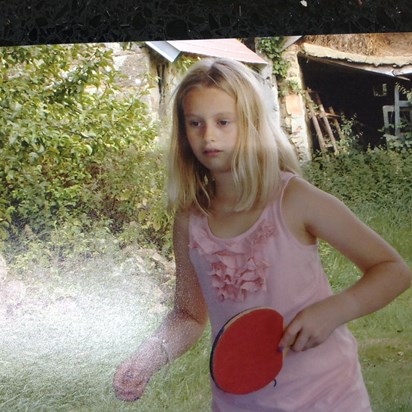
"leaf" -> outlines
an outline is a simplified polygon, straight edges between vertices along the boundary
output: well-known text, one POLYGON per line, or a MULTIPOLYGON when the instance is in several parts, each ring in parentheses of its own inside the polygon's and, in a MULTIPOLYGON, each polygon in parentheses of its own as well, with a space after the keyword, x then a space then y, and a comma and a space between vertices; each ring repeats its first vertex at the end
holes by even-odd
POLYGON ((30 162, 34 163, 38 158, 39 157, 37 153, 35 152, 30 152, 29 154, 29 158, 30 162))

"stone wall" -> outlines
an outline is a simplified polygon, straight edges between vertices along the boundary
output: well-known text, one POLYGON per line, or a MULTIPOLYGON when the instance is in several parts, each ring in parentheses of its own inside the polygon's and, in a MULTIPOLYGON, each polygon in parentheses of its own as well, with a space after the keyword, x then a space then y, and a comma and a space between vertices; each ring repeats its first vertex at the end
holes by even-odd
POLYGON ((152 115, 153 121, 158 122, 160 129, 160 137, 164 136, 168 132, 168 128, 170 124, 170 110, 172 93, 179 81, 181 75, 175 63, 170 63, 148 47, 143 41, 137 43, 132 43, 128 48, 122 48, 120 44, 116 43, 110 43, 106 45, 113 51, 115 66, 123 75, 123 79, 119 83, 124 93, 136 93, 141 94, 142 101, 147 105, 148 112, 152 115))
POLYGON ((143 42, 133 43, 125 48, 119 43, 109 43, 105 45, 112 50, 115 68, 120 71, 123 75, 119 83, 122 89, 126 93, 135 93, 142 94, 142 99, 148 107, 149 112, 154 113, 156 119, 158 111, 159 98, 156 65, 147 46, 143 42))
POLYGON ((287 132, 296 148, 299 158, 303 163, 311 159, 312 146, 307 121, 306 111, 304 98, 301 92, 304 89, 303 79, 298 59, 299 44, 294 44, 286 49, 283 56, 290 64, 286 80, 294 83, 297 87, 297 93, 288 92, 281 100, 281 113, 283 126, 287 132))

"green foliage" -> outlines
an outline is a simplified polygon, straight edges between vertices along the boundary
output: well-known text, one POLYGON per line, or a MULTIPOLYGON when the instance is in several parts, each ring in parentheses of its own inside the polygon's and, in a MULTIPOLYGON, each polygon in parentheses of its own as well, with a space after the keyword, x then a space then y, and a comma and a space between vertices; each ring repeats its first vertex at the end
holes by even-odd
MULTIPOLYGON (((336 142, 339 153, 354 153, 362 151, 362 147, 359 142, 362 137, 362 132, 358 131, 358 123, 356 114, 349 118, 342 114, 339 125, 340 129, 340 139, 336 142)), ((334 124, 332 124, 331 127, 336 128, 334 124)))
MULTIPOLYGON (((407 132, 409 133, 405 133, 400 136, 396 136, 389 134, 388 133, 384 135, 388 149, 400 151, 403 151, 412 149, 412 132, 407 132)), ((401 127, 402 129, 402 124, 401 127)))
POLYGON ((179 73, 184 73, 195 63, 200 60, 200 58, 189 55, 184 55, 179 58, 174 64, 176 68, 179 73))
POLYGON ((282 81, 286 79, 289 66, 289 62, 283 58, 282 53, 282 47, 284 42, 284 38, 279 36, 271 37, 260 38, 257 43, 257 48, 263 53, 272 61, 273 65, 273 73, 278 81, 282 81))
POLYGON ((320 155, 305 166, 304 171, 307 178, 320 188, 336 196, 350 205, 359 204, 366 206, 372 203, 382 208, 387 207, 394 209, 404 210, 407 204, 412 204, 412 186, 409 181, 412 174, 412 152, 400 152, 375 148, 369 149, 365 152, 358 151, 343 153, 332 158, 325 155, 320 155))
MULTIPOLYGON (((158 167, 161 161, 158 155, 152 153, 156 136, 156 129, 141 100, 144 91, 135 88, 132 93, 120 93, 118 86, 119 74, 114 67, 111 51, 101 45, 80 44, 5 48, 0 50, 0 154, 2 161, 0 165, 0 240, 28 225, 37 233, 46 232, 65 222, 81 222, 86 228, 92 218, 115 222, 116 227, 131 219, 142 217, 142 204, 153 206, 151 196, 158 197, 162 171, 158 167)), ((163 216, 149 217, 150 212, 156 208, 148 210, 143 218, 145 228, 158 229, 163 216)))
POLYGON ((302 91, 300 86, 297 81, 291 80, 287 80, 286 83, 285 87, 286 87, 288 93, 295 94, 300 94, 301 92, 302 91))
POLYGON ((113 223, 112 227, 118 232, 122 232, 120 236, 122 242, 126 243, 135 242, 142 244, 155 244, 159 248, 171 246, 169 233, 170 217, 166 212, 166 203, 164 186, 166 174, 164 156, 155 140, 150 139, 131 144, 108 159, 102 164, 100 172, 89 189, 94 209, 106 218, 110 219, 113 223))

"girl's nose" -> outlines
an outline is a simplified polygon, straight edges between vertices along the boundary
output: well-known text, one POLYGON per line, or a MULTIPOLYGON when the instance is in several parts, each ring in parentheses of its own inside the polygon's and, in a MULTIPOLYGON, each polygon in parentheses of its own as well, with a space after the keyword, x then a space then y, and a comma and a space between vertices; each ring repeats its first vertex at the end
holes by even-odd
POLYGON ((215 133, 212 126, 210 125, 205 125, 203 137, 206 142, 213 141, 215 140, 215 133))

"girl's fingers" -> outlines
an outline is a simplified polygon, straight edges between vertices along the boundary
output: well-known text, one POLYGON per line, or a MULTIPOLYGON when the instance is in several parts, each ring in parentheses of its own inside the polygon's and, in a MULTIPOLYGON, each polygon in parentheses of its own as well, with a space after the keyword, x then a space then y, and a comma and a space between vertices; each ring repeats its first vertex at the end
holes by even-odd
POLYGON ((280 342, 279 343, 279 351, 283 352, 294 345, 300 332, 300 326, 295 322, 293 320, 285 330, 280 342))
POLYGON ((114 385, 115 393, 116 397, 121 400, 128 401, 133 401, 139 399, 143 395, 146 384, 139 379, 141 378, 135 378, 125 377, 123 380, 123 384, 118 385, 114 385))
POLYGON ((309 348, 307 346, 308 342, 308 336, 306 335, 302 332, 300 332, 297 336, 295 340, 291 346, 291 349, 296 352, 297 352, 304 350, 309 348))
POLYGON ((279 344, 279 350, 283 352, 286 350, 290 349, 296 352, 302 351, 310 348, 311 335, 307 329, 304 325, 300 320, 295 318, 295 320, 291 322, 285 331, 283 336, 279 344))
POLYGON ((113 385, 116 397, 121 400, 128 401, 133 401, 139 399, 143 394, 148 381, 142 372, 138 370, 127 362, 118 368, 114 376, 113 385))

